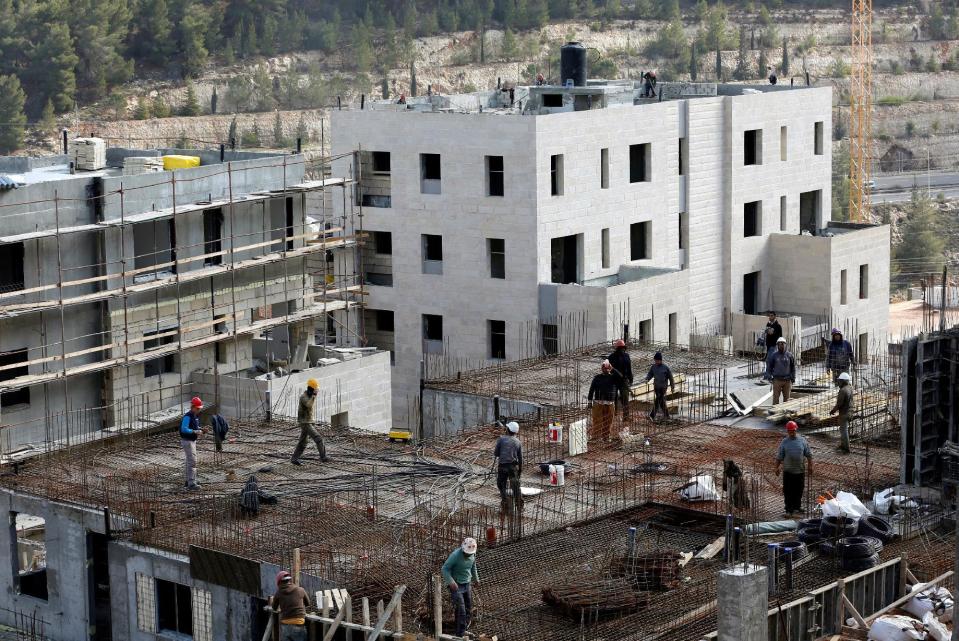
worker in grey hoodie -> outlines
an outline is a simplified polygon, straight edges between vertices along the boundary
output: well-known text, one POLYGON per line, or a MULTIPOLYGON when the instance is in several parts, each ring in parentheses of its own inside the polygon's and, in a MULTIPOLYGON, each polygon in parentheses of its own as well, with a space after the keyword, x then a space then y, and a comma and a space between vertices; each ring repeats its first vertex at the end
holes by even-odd
POLYGON ((781 336, 777 341, 777 349, 767 357, 767 370, 772 380, 773 405, 780 404, 780 396, 783 403, 790 400, 791 387, 795 383, 796 375, 796 365, 794 356, 787 349, 787 340, 781 336))
POLYGON ((650 368, 644 382, 653 381, 655 399, 653 408, 649 415, 650 419, 655 419, 658 410, 662 409, 663 414, 666 419, 670 419, 665 398, 668 385, 673 393, 675 392, 675 387, 673 375, 669 367, 663 363, 663 355, 658 351, 654 356, 654 363, 650 368))
POLYGON ((523 502, 520 485, 523 459, 522 454, 522 445, 517 435, 519 431, 519 425, 514 420, 506 424, 507 433, 499 437, 494 447, 494 457, 498 460, 497 485, 501 498, 501 504, 504 510, 510 506, 509 496, 507 494, 508 487, 512 496, 512 503, 521 510, 523 502))

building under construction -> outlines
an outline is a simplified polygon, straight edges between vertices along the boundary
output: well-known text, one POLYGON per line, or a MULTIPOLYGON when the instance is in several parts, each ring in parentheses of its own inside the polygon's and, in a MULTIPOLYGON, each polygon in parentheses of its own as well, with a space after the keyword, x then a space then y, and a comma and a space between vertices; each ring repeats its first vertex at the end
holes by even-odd
MULTIPOLYGON (((227 150, 160 150, 106 149, 101 139, 66 139, 64 156, 0 159, 0 304, 0 448, 5 456, 28 456, 33 450, 73 444, 112 433, 151 427, 180 418, 191 395, 201 392, 206 403, 233 417, 255 409, 288 414, 307 377, 324 378, 315 368, 369 355, 375 350, 360 350, 362 286, 356 277, 357 245, 363 224, 352 204, 352 176, 330 177, 328 159, 309 161, 301 154, 239 152, 227 150)), ((379 414, 349 413, 350 390, 335 376, 324 389, 322 417, 383 431, 390 429, 390 399, 364 404, 379 414)), ((363 359, 369 377, 390 377, 387 353, 363 359)))
MULTIPOLYGON (((704 640, 725 626, 725 639, 758 622, 730 614, 742 594, 762 599, 758 623, 774 641, 810 640, 842 633, 846 619, 873 617, 898 601, 909 584, 933 579, 951 585, 953 508, 940 502, 938 485, 896 488, 914 501, 886 519, 890 533, 871 568, 852 572, 829 550, 829 538, 796 545, 796 531, 765 535, 747 525, 778 520, 782 507, 774 455, 782 435, 775 415, 730 413, 729 396, 757 386, 753 355, 632 342, 629 347, 638 376, 653 351, 662 351, 678 380, 669 422, 647 419, 648 395, 637 389, 630 418, 616 417, 612 444, 589 439, 589 413, 581 388, 609 347, 603 344, 493 368, 445 374, 425 381, 423 417, 438 436, 409 444, 341 425, 323 424, 331 463, 305 458, 306 467, 295 467, 286 459, 299 431, 290 420, 260 412, 232 422, 236 438, 219 453, 211 442, 198 443, 203 493, 183 492, 176 443, 171 434, 140 431, 118 439, 95 441, 6 465, 0 490, 11 518, 0 544, 15 550, 10 590, 0 591, 0 620, 50 640, 81 638, 120 640, 164 637, 208 640, 267 639, 276 631, 264 607, 278 569, 291 569, 311 596, 322 600, 307 618, 314 638, 450 638, 450 608, 437 574, 448 553, 467 535, 480 540, 473 633, 503 640, 704 640), (517 420, 524 447, 524 508, 503 509, 491 469, 492 449, 503 420, 517 420), (729 460, 735 463, 745 490, 737 496, 723 490, 729 460), (690 497, 690 480, 706 477, 712 492, 690 497), (241 500, 241 491, 252 475, 258 483, 257 501, 241 500), (761 576, 740 570, 744 563, 768 566, 761 576), (564 481, 542 472, 562 464, 564 481)), ((857 407, 851 455, 834 453, 835 434, 812 400, 791 409, 810 441, 816 466, 802 502, 808 518, 816 515, 818 498, 846 490, 864 498, 899 484, 903 461, 898 440, 899 360, 876 354, 855 371, 860 397, 876 399, 857 407)), ((807 399, 830 393, 816 350, 807 352, 798 378, 807 399)))

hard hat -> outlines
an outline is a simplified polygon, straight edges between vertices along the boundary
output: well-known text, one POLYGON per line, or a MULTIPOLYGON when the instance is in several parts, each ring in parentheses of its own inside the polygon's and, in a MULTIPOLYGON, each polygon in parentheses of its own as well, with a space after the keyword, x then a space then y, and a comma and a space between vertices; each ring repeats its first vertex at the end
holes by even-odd
POLYGON ((847 382, 851 381, 851 377, 848 372, 843 372, 838 376, 838 380, 847 381, 847 382))
POLYGON ((797 431, 798 427, 797 423, 793 421, 788 421, 786 424, 786 430, 790 432, 794 432, 797 431))
POLYGON ((317 380, 312 378, 307 381, 307 387, 316 390, 318 390, 319 385, 317 380))
POLYGON ((614 348, 618 348, 625 347, 626 345, 625 341, 622 339, 617 339, 614 343, 614 348))
POLYGON ((604 360, 601 365, 601 369, 604 371, 611 371, 613 367, 609 360, 604 360))
POLYGON ((276 574, 276 583, 278 587, 283 583, 287 581, 292 581, 292 575, 288 571, 282 570, 276 574))
POLYGON ((842 331, 838 328, 834 328, 836 327, 832 328, 831 333, 833 335, 842 335, 842 331))
POLYGON ((509 422, 508 422, 506 426, 509 432, 515 434, 519 432, 519 426, 517 422, 513 421, 509 422))
POLYGON ((203 404, 202 400, 198 397, 193 397, 191 400, 191 407, 198 408, 202 408, 203 404))
POLYGON ((465 554, 475 554, 477 550, 477 541, 473 537, 468 537, 463 540, 461 547, 465 554))
POLYGON ((780 343, 787 343, 787 342, 786 338, 782 337, 779 337, 777 340, 777 344, 780 343))

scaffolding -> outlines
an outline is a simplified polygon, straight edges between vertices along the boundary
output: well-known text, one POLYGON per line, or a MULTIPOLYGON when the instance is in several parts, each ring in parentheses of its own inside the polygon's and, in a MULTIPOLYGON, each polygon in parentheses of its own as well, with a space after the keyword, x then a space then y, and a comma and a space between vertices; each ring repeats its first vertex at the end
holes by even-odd
MULTIPOLYGON (((93 181, 93 194, 81 199, 64 196, 55 188, 51 199, 0 204, 0 223, 27 216, 48 220, 33 231, 0 236, 0 247, 21 242, 36 256, 37 285, 0 290, 0 324, 33 323, 40 327, 41 341, 30 340, 25 359, 0 365, 0 393, 5 394, 33 386, 43 386, 46 424, 61 423, 59 441, 66 445, 97 427, 135 427, 163 408, 137 401, 142 394, 131 386, 130 368, 160 359, 180 359, 178 382, 162 377, 146 394, 163 398, 178 411, 191 390, 183 355, 208 346, 216 353, 203 361, 215 371, 222 367, 241 369, 239 341, 284 329, 301 332, 300 343, 363 345, 362 305, 365 292, 361 278, 362 206, 355 200, 356 154, 350 154, 347 176, 330 177, 330 157, 308 161, 302 156, 277 155, 251 170, 282 172, 282 188, 244 193, 234 187, 238 177, 248 183, 251 168, 230 161, 197 175, 168 171, 151 182, 121 178, 116 189, 103 193, 102 181, 93 181), (103 372, 101 397, 79 405, 70 397, 70 383, 75 377, 103 372), (96 331, 70 336, 67 329, 78 310, 87 305, 97 306, 101 320, 96 331), (64 257, 69 238, 96 247, 97 261, 86 265, 64 257), (135 203, 141 194, 161 192, 171 206, 145 211, 135 203), (82 224, 64 223, 65 208, 86 208, 99 220, 82 224), (65 400, 62 412, 52 412, 47 402, 47 385, 60 383, 65 400), (226 181, 223 198, 198 199, 195 194, 212 180, 226 181), (156 223, 164 225, 169 242, 157 249, 156 223), (138 247, 138 236, 152 233, 153 247, 138 247), (43 268, 40 256, 55 256, 55 269, 43 268), (275 216, 270 203, 284 202, 285 215, 275 216), (59 324, 59 336, 47 336, 47 322, 59 324), (293 198, 300 202, 301 219, 293 221, 293 198), (301 183, 288 180, 293 175, 305 175, 301 183), (83 416, 76 430, 70 421, 83 416), (90 420, 96 409, 103 420, 90 420), (195 242, 176 242, 179 235, 195 242), (196 240, 201 218, 204 231, 196 240), (135 225, 154 225, 145 231, 135 225), (327 319, 317 328, 316 319, 327 319)), ((285 363, 306 358, 302 350, 293 351, 293 336, 288 336, 285 363)), ((4 422, 0 430, 18 427, 4 422)))

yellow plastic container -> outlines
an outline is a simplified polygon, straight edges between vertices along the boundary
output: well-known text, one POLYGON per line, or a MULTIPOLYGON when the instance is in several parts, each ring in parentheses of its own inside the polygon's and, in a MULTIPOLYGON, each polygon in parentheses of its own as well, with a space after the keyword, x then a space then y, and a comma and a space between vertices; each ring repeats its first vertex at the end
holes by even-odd
POLYGON ((196 167, 200 166, 200 157, 180 155, 166 155, 162 157, 164 170, 168 171, 172 170, 196 167))

